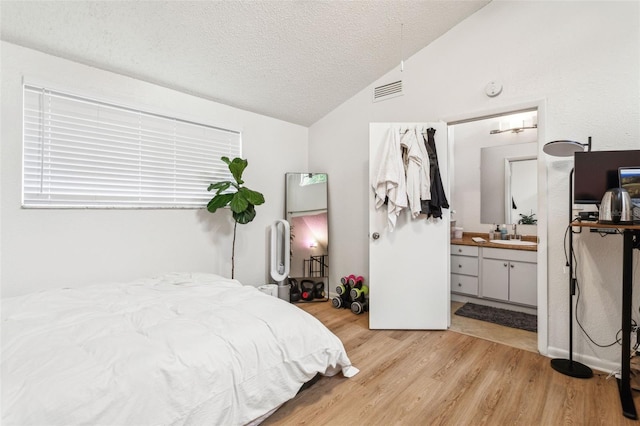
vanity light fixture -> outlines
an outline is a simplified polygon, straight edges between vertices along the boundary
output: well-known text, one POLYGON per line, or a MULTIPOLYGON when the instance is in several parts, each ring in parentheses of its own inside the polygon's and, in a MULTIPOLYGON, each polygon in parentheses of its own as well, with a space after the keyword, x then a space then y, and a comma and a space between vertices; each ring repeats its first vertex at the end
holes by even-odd
MULTIPOLYGON (((568 347, 569 359, 556 358, 551 360, 551 365, 554 370, 571 377, 580 378, 589 378, 593 376, 591 368, 579 362, 573 360, 573 297, 576 293, 576 288, 577 278, 575 278, 573 255, 573 231, 571 225, 573 221, 572 208, 573 210, 573 181, 574 169, 572 168, 569 175, 569 252, 567 266, 569 266, 569 348, 568 347)), ((559 140, 546 143, 543 147, 543 151, 547 154, 552 156, 563 157, 573 156, 575 152, 583 152, 586 146, 589 153, 591 150, 591 137, 589 137, 587 144, 569 140, 559 140)))
POLYGON ((490 134, 497 134, 506 132, 519 133, 525 131, 523 130, 532 129, 537 129, 537 124, 533 124, 532 126, 524 126, 524 125, 520 127, 512 128, 501 130, 497 129, 493 130, 490 131, 490 134))

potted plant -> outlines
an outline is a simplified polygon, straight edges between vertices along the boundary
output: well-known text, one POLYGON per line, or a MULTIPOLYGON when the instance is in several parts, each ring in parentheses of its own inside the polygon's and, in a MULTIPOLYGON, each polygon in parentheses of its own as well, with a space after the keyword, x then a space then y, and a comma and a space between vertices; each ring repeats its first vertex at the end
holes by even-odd
POLYGON ((221 160, 226 163, 235 181, 223 181, 210 184, 207 191, 217 190, 214 196, 207 204, 207 210, 214 214, 219 208, 230 207, 234 221, 232 251, 231 261, 232 265, 231 278, 234 279, 235 265, 235 251, 236 233, 237 223, 246 224, 252 221, 256 215, 255 206, 260 205, 264 203, 264 197, 260 192, 254 191, 246 187, 242 179, 242 175, 248 164, 248 160, 237 157, 230 161, 228 157, 222 156, 221 160))
POLYGON ((521 218, 518 222, 518 224, 537 224, 537 219, 533 217, 536 215, 532 211, 530 215, 520 214, 521 218))

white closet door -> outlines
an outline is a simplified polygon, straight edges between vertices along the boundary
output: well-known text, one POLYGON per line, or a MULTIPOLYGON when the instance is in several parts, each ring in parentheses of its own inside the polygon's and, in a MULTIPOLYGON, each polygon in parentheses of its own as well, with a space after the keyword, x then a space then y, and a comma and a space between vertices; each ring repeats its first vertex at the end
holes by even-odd
MULTIPOLYGON (((369 184, 369 328, 374 329, 447 329, 450 323, 450 274, 449 270, 450 236, 449 209, 443 209, 443 219, 427 218, 422 214, 416 219, 412 219, 409 209, 405 209, 398 219, 395 228, 392 232, 387 228, 386 205, 376 211, 374 192, 369 184)), ((409 126, 417 125, 436 129, 435 139, 442 182, 449 201, 447 125, 443 122, 431 123, 370 123, 370 152, 369 157, 370 177, 379 148, 386 139, 388 130, 394 125, 409 126)))

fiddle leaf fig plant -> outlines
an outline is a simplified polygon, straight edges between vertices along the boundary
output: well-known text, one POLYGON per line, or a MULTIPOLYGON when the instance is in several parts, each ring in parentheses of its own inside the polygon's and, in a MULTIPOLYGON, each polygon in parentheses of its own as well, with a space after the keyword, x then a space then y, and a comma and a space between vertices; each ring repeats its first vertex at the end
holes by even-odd
POLYGON ((214 197, 207 203, 207 210, 213 214, 219 209, 228 206, 230 207, 234 221, 232 252, 232 265, 231 278, 234 279, 235 265, 235 251, 236 233, 237 223, 246 224, 252 221, 256 215, 255 206, 265 203, 264 197, 260 192, 254 191, 246 187, 242 178, 243 173, 248 164, 248 160, 236 157, 232 160, 224 156, 220 158, 228 167, 235 181, 222 181, 210 184, 207 191, 216 191, 214 197))

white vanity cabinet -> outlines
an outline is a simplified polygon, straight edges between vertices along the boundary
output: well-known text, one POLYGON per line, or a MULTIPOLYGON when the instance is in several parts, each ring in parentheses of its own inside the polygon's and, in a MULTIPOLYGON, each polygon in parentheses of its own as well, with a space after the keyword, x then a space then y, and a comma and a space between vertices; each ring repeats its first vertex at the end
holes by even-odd
POLYGON ((450 262, 451 274, 451 291, 456 293, 478 297, 479 283, 478 277, 479 273, 479 250, 477 246, 455 245, 451 245, 451 258, 450 262))
POLYGON ((530 306, 537 306, 537 252, 490 248, 482 248, 481 297, 530 306))

